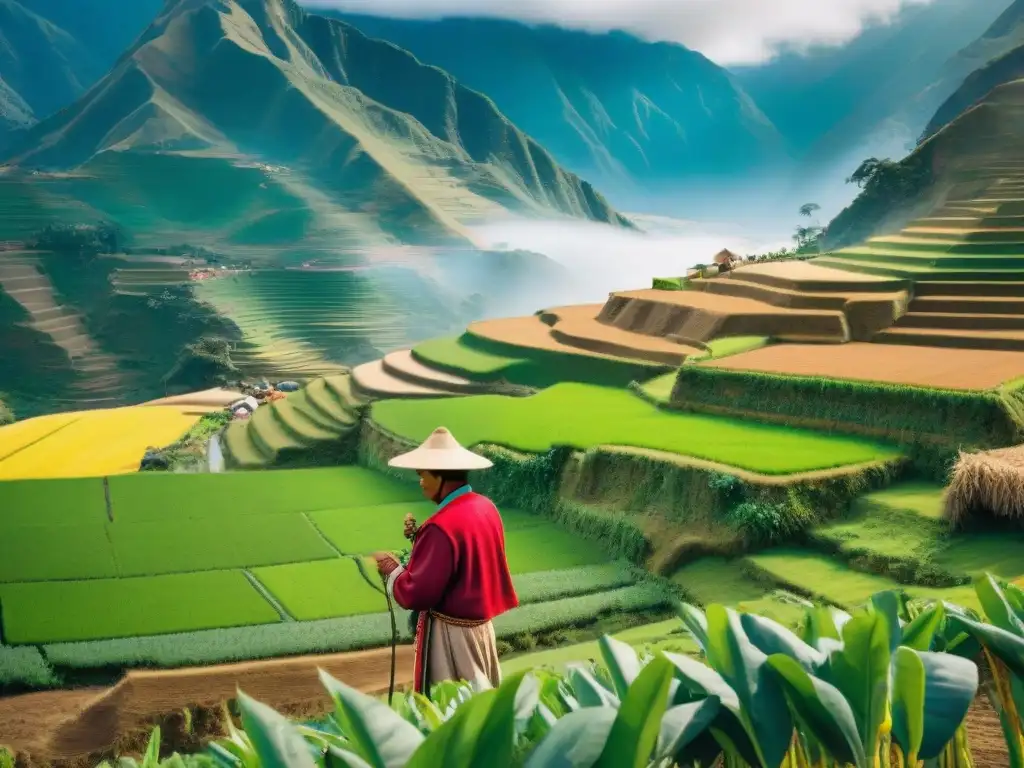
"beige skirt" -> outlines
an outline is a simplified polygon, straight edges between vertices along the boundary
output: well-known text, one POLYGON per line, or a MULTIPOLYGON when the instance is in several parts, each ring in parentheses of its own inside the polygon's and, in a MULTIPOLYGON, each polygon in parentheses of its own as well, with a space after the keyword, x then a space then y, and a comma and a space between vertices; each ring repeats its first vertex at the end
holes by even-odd
POLYGON ((417 690, 427 694, 433 685, 446 680, 476 682, 486 686, 498 687, 502 679, 493 625, 490 621, 477 624, 466 622, 452 623, 436 613, 422 614, 416 646, 417 654, 417 690))

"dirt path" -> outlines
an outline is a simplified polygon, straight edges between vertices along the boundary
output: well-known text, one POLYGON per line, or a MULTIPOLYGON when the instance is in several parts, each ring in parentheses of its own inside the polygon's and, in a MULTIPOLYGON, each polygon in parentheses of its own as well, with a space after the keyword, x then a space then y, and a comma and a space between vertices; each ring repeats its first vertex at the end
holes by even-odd
MULTIPOLYGON (((54 766, 93 765, 118 744, 143 741, 152 725, 168 715, 190 708, 214 708, 235 696, 237 689, 286 713, 326 712, 331 706, 318 677, 318 667, 349 685, 368 693, 382 693, 388 689, 391 656, 389 648, 338 654, 315 655, 163 671, 131 671, 113 688, 90 688, 36 693, 0 698, 0 743, 31 757, 30 764, 54 766)), ((398 647, 396 681, 399 687, 412 684, 413 646, 398 647)))

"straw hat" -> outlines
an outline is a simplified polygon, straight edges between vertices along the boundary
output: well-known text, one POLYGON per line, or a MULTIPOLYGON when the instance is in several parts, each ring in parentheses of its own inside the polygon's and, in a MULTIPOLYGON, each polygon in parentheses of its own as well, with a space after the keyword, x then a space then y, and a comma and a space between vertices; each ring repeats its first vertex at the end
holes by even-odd
POLYGON ((462 447, 445 427, 439 427, 418 448, 395 457, 389 461, 389 466, 397 468, 432 471, 439 470, 464 471, 490 468, 494 465, 491 461, 462 447))

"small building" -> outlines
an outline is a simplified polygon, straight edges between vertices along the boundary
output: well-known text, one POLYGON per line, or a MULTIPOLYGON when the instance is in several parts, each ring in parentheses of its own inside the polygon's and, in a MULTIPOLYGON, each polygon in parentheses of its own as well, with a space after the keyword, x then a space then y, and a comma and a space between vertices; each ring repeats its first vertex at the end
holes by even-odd
POLYGON ((743 260, 739 256, 727 249, 723 249, 714 256, 713 263, 718 266, 720 272, 728 271, 743 260))

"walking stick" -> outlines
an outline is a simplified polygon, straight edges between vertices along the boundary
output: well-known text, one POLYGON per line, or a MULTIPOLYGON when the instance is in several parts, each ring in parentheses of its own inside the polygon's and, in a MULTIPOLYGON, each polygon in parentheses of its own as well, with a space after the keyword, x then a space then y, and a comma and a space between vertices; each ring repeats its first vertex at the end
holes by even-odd
POLYGON ((380 579, 382 586, 375 584, 368 573, 362 559, 357 557, 355 561, 360 574, 369 586, 384 595, 390 617, 391 627, 391 659, 388 695, 388 704, 391 706, 395 688, 398 634, 397 621, 393 604, 391 597, 386 588, 386 582, 382 574, 380 579))

